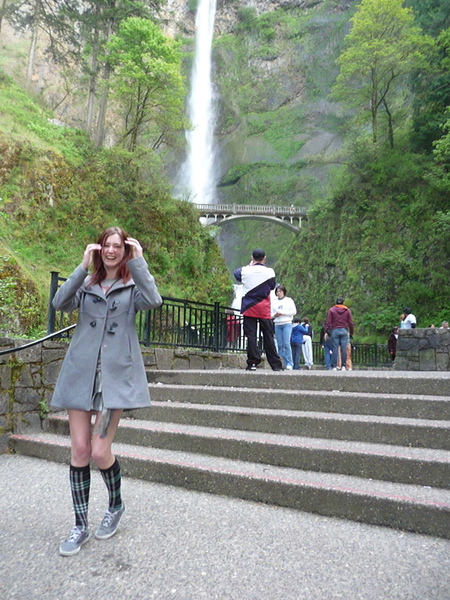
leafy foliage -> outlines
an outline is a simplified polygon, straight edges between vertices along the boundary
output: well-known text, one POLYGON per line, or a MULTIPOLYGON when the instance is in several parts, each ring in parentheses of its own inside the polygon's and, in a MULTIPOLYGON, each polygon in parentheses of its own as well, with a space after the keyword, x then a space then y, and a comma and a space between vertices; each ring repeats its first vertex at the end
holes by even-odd
MULTIPOLYGON (((66 277, 80 262, 86 244, 92 242, 105 227, 116 224, 121 226, 139 239, 145 248, 145 255, 162 294, 208 302, 218 301, 227 306, 231 301, 231 287, 228 274, 217 244, 200 224, 195 208, 189 203, 173 199, 168 188, 160 158, 154 151, 141 149, 133 153, 119 147, 97 151, 86 138, 79 134, 76 157, 62 152, 67 142, 65 136, 51 136, 52 126, 48 128, 43 116, 32 130, 24 126, 21 139, 16 139, 12 133, 0 135, 0 234, 4 247, 0 253, 5 258, 0 273, 0 311, 2 316, 8 313, 12 319, 6 331, 17 334, 44 328, 50 271, 57 271, 66 277), (10 268, 16 261, 11 256, 19 257, 32 275, 25 276, 21 268, 10 268)), ((28 98, 20 107, 22 95, 16 93, 14 111, 25 116, 29 106, 30 112, 39 115, 39 108, 28 98)), ((0 92, 0 105, 8 84, 4 82, 0 92)))
POLYGON ((337 60, 340 70, 333 92, 336 99, 346 102, 350 107, 358 109, 358 116, 363 116, 365 112, 370 116, 373 142, 377 144, 379 112, 384 110, 388 117, 390 143, 393 148, 392 103, 405 75, 412 72, 415 68, 424 67, 433 46, 432 39, 421 34, 420 30, 414 23, 414 16, 411 10, 403 7, 403 0, 362 0, 351 20, 352 28, 346 39, 346 47, 337 60))
POLYGON ((182 129, 184 123, 183 112, 184 88, 180 70, 181 56, 178 43, 165 36, 157 25, 146 19, 135 17, 121 21, 118 33, 112 37, 106 45, 107 60, 114 68, 112 79, 113 96, 117 98, 124 107, 125 119, 125 131, 122 139, 128 141, 128 150, 134 151, 142 135, 152 129, 154 137, 153 147, 161 145, 162 141, 170 138, 167 132, 182 129))

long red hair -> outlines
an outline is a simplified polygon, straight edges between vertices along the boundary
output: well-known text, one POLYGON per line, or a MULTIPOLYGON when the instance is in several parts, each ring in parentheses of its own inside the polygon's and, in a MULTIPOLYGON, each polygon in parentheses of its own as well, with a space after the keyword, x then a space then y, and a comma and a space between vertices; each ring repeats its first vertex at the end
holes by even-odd
MULTIPOLYGON (((126 264, 132 257, 132 250, 130 246, 124 242, 128 239, 128 234, 122 229, 118 227, 109 227, 102 232, 96 242, 103 247, 108 237, 115 234, 119 235, 123 243, 125 252, 122 260, 118 267, 117 274, 119 279, 122 279, 123 283, 127 283, 132 277, 126 264)), ((93 271, 91 276, 90 283, 92 285, 98 284, 106 278, 106 270, 101 255, 101 251, 95 250, 93 253, 93 271)))

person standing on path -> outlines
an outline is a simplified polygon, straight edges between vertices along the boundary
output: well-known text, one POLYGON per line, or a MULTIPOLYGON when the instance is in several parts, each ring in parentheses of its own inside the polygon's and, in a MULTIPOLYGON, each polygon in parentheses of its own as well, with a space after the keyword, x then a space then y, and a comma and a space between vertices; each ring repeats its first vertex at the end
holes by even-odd
POLYGON ((352 337, 354 333, 354 325, 350 309, 344 305, 344 298, 338 297, 334 306, 329 309, 325 325, 325 340, 330 339, 332 344, 331 369, 337 370, 338 349, 340 348, 341 354, 342 367, 345 371, 347 356, 347 347, 350 341, 349 336, 352 337))
POLYGON ((247 339, 247 365, 246 370, 254 371, 261 362, 261 354, 257 341, 258 324, 262 333, 265 353, 272 370, 277 371, 282 371, 282 363, 275 346, 274 337, 274 326, 271 308, 271 291, 275 289, 276 285, 275 273, 273 269, 266 266, 266 255, 262 249, 254 249, 250 264, 234 270, 234 278, 243 285, 243 295, 241 305, 241 312, 243 316, 243 322, 244 334, 247 339))
POLYGON ((325 322, 320 331, 320 339, 319 337, 320 344, 323 349, 324 353, 324 362, 326 370, 331 370, 333 347, 331 340, 326 333, 325 326, 325 322))
POLYGON ((57 292, 53 300, 54 309, 66 312, 78 311, 77 327, 65 357, 55 388, 51 406, 68 410, 71 442, 71 458, 69 476, 76 524, 60 547, 60 555, 71 556, 79 552, 83 544, 89 540, 88 513, 90 486, 90 459, 94 461, 99 469, 109 494, 109 506, 95 534, 96 539, 108 539, 115 534, 125 509, 121 496, 121 472, 119 463, 113 454, 111 448, 123 409, 132 409, 150 406, 150 396, 135 324, 136 311, 160 307, 162 300, 153 277, 150 273, 140 243, 126 234, 121 228, 111 227, 102 232, 96 243, 87 245, 81 263, 57 292), (92 262, 93 268, 92 274, 87 273, 92 262), (95 419, 91 431, 92 415, 95 419))
POLYGON ((301 358, 304 340, 304 335, 308 333, 309 330, 301 324, 301 319, 297 317, 293 318, 293 323, 291 337, 291 345, 293 361, 293 370, 300 370, 300 360, 301 358))
POLYGON ((392 362, 394 363, 396 356, 396 351, 398 336, 399 327, 395 326, 392 330, 388 338, 387 344, 387 348, 391 358, 392 362))
POLYGON ((285 368, 288 370, 293 370, 293 359, 291 345, 291 340, 292 324, 293 318, 297 311, 295 304, 292 298, 286 296, 286 289, 284 285, 277 285, 275 289, 276 300, 273 304, 272 311, 275 329, 275 335, 277 343, 278 351, 279 356, 283 359, 285 368))
POLYGON ((312 346, 313 330, 312 326, 308 317, 304 317, 302 320, 302 325, 309 331, 304 337, 304 343, 302 349, 303 356, 305 365, 305 368, 309 370, 313 367, 313 348, 312 346))

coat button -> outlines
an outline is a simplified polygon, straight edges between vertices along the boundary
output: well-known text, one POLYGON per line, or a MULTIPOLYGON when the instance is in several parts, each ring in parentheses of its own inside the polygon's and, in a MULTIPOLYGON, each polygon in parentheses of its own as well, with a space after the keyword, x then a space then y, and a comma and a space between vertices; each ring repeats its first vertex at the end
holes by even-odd
POLYGON ((90 324, 91 327, 96 327, 96 321, 91 321, 90 324))

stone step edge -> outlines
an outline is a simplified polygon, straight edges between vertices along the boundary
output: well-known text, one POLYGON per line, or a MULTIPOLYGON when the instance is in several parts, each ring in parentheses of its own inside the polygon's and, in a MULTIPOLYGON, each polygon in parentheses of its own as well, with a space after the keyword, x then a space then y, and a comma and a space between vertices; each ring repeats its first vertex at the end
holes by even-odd
POLYGON ((220 386, 240 388, 277 389, 288 389, 295 390, 300 389, 357 392, 363 390, 368 393, 385 393, 390 394, 405 393, 405 389, 416 395, 422 395, 442 397, 450 397, 450 372, 442 371, 425 372, 405 371, 352 371, 348 372, 314 371, 286 371, 275 373, 269 370, 263 370, 259 372, 247 372, 243 370, 226 369, 206 370, 155 370, 147 369, 147 378, 149 383, 165 382, 169 384, 179 383, 193 385, 202 385, 206 381, 211 387, 220 386))
POLYGON ((237 388, 217 386, 213 388, 206 385, 193 386, 189 385, 170 385, 162 384, 149 384, 149 389, 152 399, 156 397, 161 401, 171 401, 172 397, 181 402, 190 402, 194 400, 202 404, 208 404, 213 393, 215 405, 242 406, 270 409, 274 408, 294 410, 298 410, 306 404, 309 410, 313 411, 317 408, 338 413, 351 413, 392 416, 399 414, 407 418, 412 418, 418 414, 425 418, 436 420, 444 418, 450 419, 450 397, 436 396, 427 396, 376 394, 333 391, 295 390, 288 390, 282 389, 276 390, 248 388, 237 388))
POLYGON ((153 406, 159 409, 191 411, 196 410, 200 412, 211 413, 215 411, 221 413, 252 415, 267 417, 282 417, 298 419, 308 419, 343 422, 347 421, 361 423, 421 427, 435 429, 448 429, 450 435, 450 420, 436 419, 425 419, 418 417, 397 417, 390 415, 373 415, 353 413, 315 411, 269 408, 263 408, 244 406, 233 406, 218 404, 200 404, 189 402, 152 400, 152 405, 148 408, 126 411, 125 416, 129 415, 138 419, 141 411, 151 410, 153 406))
POLYGON ((374 441, 384 444, 439 449, 450 451, 450 421, 421 419, 415 418, 311 411, 256 408, 168 401, 153 401, 150 407, 125 412, 123 417, 148 421, 173 422, 181 424, 263 432, 293 436, 301 435, 310 437, 358 441, 363 442, 374 441))
MULTIPOLYGON (((147 432, 166 433, 176 435, 194 435, 213 440, 225 440, 254 443, 271 444, 275 446, 297 448, 306 448, 312 450, 333 450, 339 452, 351 452, 355 453, 411 460, 416 459, 427 462, 434 463, 438 462, 445 465, 450 465, 450 451, 435 449, 410 447, 332 439, 328 438, 317 438, 276 434, 243 430, 238 430, 190 425, 160 421, 149 421, 132 418, 128 419, 124 418, 120 422, 119 428, 125 429, 142 430, 147 432)), ((53 414, 50 419, 68 424, 68 414, 53 414)))
MULTIPOLYGON (((293 468, 357 476, 364 473, 364 477, 394 482, 446 488, 450 487, 450 452, 446 451, 388 445, 369 444, 311 437, 307 438, 233 430, 227 430, 194 426, 186 426, 170 423, 129 420, 123 420, 117 432, 116 441, 129 444, 154 447, 170 450, 191 451, 204 455, 243 460, 293 468)), ((49 421, 53 433, 68 435, 68 422, 66 416, 49 421)))
MULTIPOLYGON (((349 476, 309 472, 279 467, 268 467, 264 465, 214 457, 121 444, 114 444, 114 453, 119 457, 124 475, 164 484, 174 485, 188 489, 228 496, 286 507, 331 517, 336 517, 450 539, 450 493, 443 490, 410 485, 367 480, 349 476)), ((68 462, 70 457, 70 438, 52 434, 16 435, 10 439, 12 448, 20 453, 49 460, 50 448, 59 453, 56 459, 60 462, 68 462)))
MULTIPOLYGON (((210 384, 189 384, 177 383, 149 382, 148 386, 150 390, 158 389, 189 390, 200 390, 221 391, 233 393, 247 392, 259 394, 264 393, 275 396, 281 393, 289 395, 304 395, 332 397, 338 395, 343 398, 360 399, 366 400, 371 399, 375 400, 384 399, 391 401, 400 400, 423 401, 421 400, 450 404, 450 398, 446 396, 436 395, 413 394, 411 393, 404 394, 381 392, 367 392, 335 390, 328 390, 280 388, 270 388, 262 389, 259 387, 225 386, 210 384)), ((158 371, 156 373, 170 373, 158 371)))

